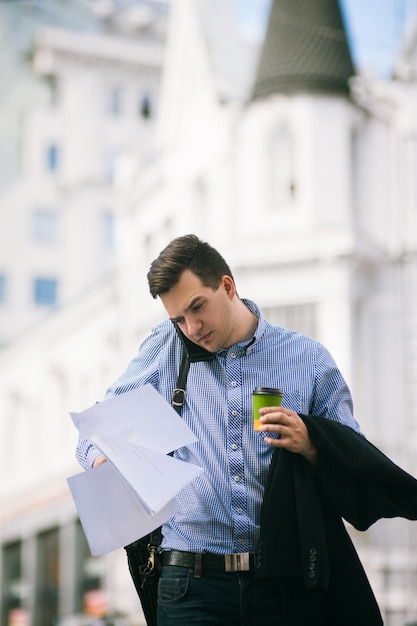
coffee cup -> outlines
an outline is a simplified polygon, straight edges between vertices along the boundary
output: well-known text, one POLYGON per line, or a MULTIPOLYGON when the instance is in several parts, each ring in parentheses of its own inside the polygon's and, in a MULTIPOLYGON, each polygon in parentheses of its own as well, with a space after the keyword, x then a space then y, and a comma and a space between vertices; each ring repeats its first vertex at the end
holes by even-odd
POLYGON ((259 410, 263 407, 280 406, 282 401, 283 392, 278 388, 260 387, 256 387, 253 391, 252 395, 253 407, 254 430, 259 431, 260 419, 259 410))

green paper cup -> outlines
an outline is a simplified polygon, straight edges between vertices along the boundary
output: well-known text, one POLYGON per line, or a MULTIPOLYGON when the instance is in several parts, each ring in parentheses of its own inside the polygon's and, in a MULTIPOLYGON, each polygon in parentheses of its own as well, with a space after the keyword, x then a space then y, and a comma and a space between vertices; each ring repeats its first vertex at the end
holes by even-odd
POLYGON ((259 431, 260 419, 259 411, 261 407, 281 406, 283 392, 279 389, 275 388, 257 387, 253 390, 252 396, 253 404, 253 410, 254 430, 259 431))

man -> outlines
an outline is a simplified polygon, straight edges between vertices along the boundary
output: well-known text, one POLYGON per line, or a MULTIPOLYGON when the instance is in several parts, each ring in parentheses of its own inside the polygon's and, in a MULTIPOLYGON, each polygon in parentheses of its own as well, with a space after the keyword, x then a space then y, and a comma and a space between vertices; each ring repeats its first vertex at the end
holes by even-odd
MULTIPOLYGON (((318 462, 317 451, 310 438, 301 414, 325 416, 359 431, 359 427, 353 416, 350 392, 332 357, 322 345, 303 335, 267 323, 254 303, 240 298, 229 266, 217 251, 194 235, 187 235, 173 240, 151 265, 147 278, 153 298, 160 297, 170 319, 155 327, 123 375, 108 391, 107 398, 150 382, 169 403, 181 361, 182 343, 175 326, 194 344, 214 355, 213 359, 192 363, 188 376, 186 396, 182 417, 196 435, 198 442, 173 452, 175 457, 202 467, 205 472, 180 493, 178 512, 163 526, 162 557, 163 568, 159 585, 158 626, 233 625, 283 626, 280 595, 273 581, 255 579, 260 553, 260 517, 264 490, 274 449, 283 448, 303 458, 313 471, 318 462), (283 389, 282 407, 262 408, 260 432, 253 430, 251 394, 256 385, 283 389)), ((91 467, 105 461, 91 443, 80 439, 77 455, 83 467, 91 467)), ((155 415, 155 437, 157 433, 157 419, 155 415)))

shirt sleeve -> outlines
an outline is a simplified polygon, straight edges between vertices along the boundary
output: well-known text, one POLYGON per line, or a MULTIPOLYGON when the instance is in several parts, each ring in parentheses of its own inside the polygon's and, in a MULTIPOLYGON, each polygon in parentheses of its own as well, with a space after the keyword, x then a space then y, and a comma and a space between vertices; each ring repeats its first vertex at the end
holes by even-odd
POLYGON ((345 380, 328 350, 323 345, 318 344, 316 359, 316 370, 315 387, 310 410, 310 415, 321 415, 346 425, 358 432, 361 432, 360 426, 354 417, 353 404, 351 393, 349 388, 345 380))

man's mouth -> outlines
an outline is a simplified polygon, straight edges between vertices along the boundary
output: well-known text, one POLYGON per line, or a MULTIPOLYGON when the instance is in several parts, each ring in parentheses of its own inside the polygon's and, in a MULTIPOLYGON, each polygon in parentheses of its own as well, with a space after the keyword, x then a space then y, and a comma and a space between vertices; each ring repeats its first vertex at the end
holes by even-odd
POLYGON ((199 338, 198 341, 200 343, 206 343, 210 340, 212 332, 210 331, 199 338))

